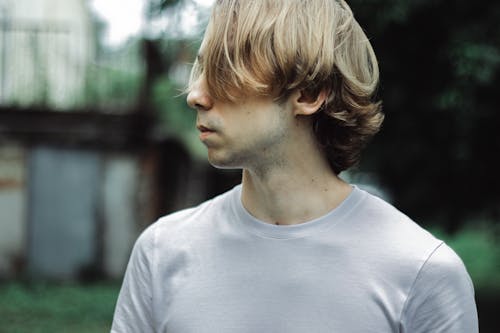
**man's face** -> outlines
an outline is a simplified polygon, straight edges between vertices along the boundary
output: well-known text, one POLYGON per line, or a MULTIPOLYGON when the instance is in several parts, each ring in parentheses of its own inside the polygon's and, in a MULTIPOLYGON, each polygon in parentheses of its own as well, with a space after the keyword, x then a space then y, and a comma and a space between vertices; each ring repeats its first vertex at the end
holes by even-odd
POLYGON ((289 128, 294 125, 294 118, 287 102, 279 104, 270 97, 248 97, 236 102, 228 102, 215 100, 210 96, 205 79, 201 76, 193 85, 187 97, 187 104, 197 110, 197 127, 200 132, 200 139, 208 149, 208 159, 212 165, 222 168, 257 168, 272 164, 280 163, 286 150, 286 144, 289 140, 290 133, 289 128))

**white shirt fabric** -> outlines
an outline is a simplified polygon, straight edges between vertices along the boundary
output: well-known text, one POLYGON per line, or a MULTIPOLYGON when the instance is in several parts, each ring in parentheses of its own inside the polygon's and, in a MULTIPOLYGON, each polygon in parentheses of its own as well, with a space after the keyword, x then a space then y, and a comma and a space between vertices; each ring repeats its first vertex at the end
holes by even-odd
POLYGON ((230 191, 198 206, 163 217, 144 231, 134 246, 115 311, 111 332, 130 333, 164 332, 169 333, 371 333, 393 332, 408 333, 431 332, 478 333, 478 323, 472 283, 460 258, 445 244, 420 227, 388 203, 354 186, 350 195, 336 208, 323 217, 299 225, 277 226, 257 220, 246 211, 241 202, 241 184, 230 191))

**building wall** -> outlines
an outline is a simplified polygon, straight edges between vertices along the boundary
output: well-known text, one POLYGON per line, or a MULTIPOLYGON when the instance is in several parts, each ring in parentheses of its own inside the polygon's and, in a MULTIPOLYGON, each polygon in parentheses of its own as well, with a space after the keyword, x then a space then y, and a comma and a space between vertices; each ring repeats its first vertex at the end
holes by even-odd
POLYGON ((30 149, 29 168, 29 193, 27 229, 28 233, 28 269, 32 275, 60 279, 77 278, 80 273, 95 265, 99 243, 98 230, 100 221, 98 216, 101 203, 100 193, 101 156, 98 151, 56 147, 48 145, 38 145, 30 149))
POLYGON ((131 248, 141 228, 138 224, 140 214, 137 213, 140 208, 138 202, 138 197, 137 193, 140 180, 139 161, 132 156, 121 153, 115 153, 107 156, 104 163, 103 186, 103 193, 104 203, 103 216, 105 223, 105 227, 103 231, 103 243, 104 247, 103 256, 103 262, 104 272, 107 276, 115 278, 120 278, 124 272, 130 253, 131 248))
POLYGON ((139 210, 151 210, 152 199, 140 203, 139 188, 141 184, 154 184, 154 174, 140 172, 142 156, 134 152, 116 152, 97 149, 65 148, 48 144, 31 146, 3 142, 0 146, 0 279, 15 278, 27 274, 35 278, 45 278, 61 280, 85 278, 86 273, 121 279, 133 245, 140 232, 154 220, 141 221, 139 210))

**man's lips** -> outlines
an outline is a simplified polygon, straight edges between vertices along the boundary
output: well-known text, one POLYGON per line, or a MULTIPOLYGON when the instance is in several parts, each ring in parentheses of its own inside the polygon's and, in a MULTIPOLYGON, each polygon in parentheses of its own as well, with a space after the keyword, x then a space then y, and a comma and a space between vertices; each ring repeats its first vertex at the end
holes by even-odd
POLYGON ((210 128, 203 125, 197 125, 197 129, 201 132, 203 133, 206 132, 213 132, 215 131, 210 128))
POLYGON ((210 135, 216 131, 212 129, 203 125, 197 125, 197 129, 199 130, 200 134, 199 136, 201 140, 203 140, 207 138, 210 135))

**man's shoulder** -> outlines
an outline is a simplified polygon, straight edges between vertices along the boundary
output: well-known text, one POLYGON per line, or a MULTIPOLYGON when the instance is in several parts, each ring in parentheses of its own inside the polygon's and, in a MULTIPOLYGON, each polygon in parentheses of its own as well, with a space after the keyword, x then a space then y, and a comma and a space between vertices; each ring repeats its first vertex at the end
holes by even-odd
POLYGON ((440 246, 443 242, 422 226, 390 203, 372 194, 366 194, 365 198, 354 214, 360 232, 365 240, 374 244, 379 244, 381 252, 390 252, 393 258, 401 257, 401 259, 412 257, 419 261, 424 260, 430 256, 434 250, 440 246))
POLYGON ((158 234, 173 233, 179 232, 183 230, 191 230, 210 227, 208 224, 214 220, 214 216, 223 212, 227 212, 233 198, 236 194, 237 196, 238 186, 201 203, 197 205, 177 211, 161 217, 155 222, 147 228, 147 232, 158 234))
POLYGON ((377 228, 381 231, 394 232, 399 235, 402 236, 406 235, 406 232, 413 237, 418 236, 426 238, 435 239, 426 229, 391 203, 375 195, 367 194, 362 206, 360 208, 358 212, 367 222, 372 224, 373 227, 377 228))
POLYGON ((385 272, 389 274, 394 284, 403 286, 404 291, 409 293, 412 285, 417 279, 422 280, 424 284, 430 281, 437 280, 449 274, 449 280, 456 280, 466 286, 470 284, 467 273, 459 256, 446 244, 425 228, 417 223, 390 203, 375 196, 367 194, 354 213, 353 225, 350 230, 357 230, 351 234, 356 242, 353 251, 358 251, 363 255, 364 263, 369 266, 371 271, 385 272))

